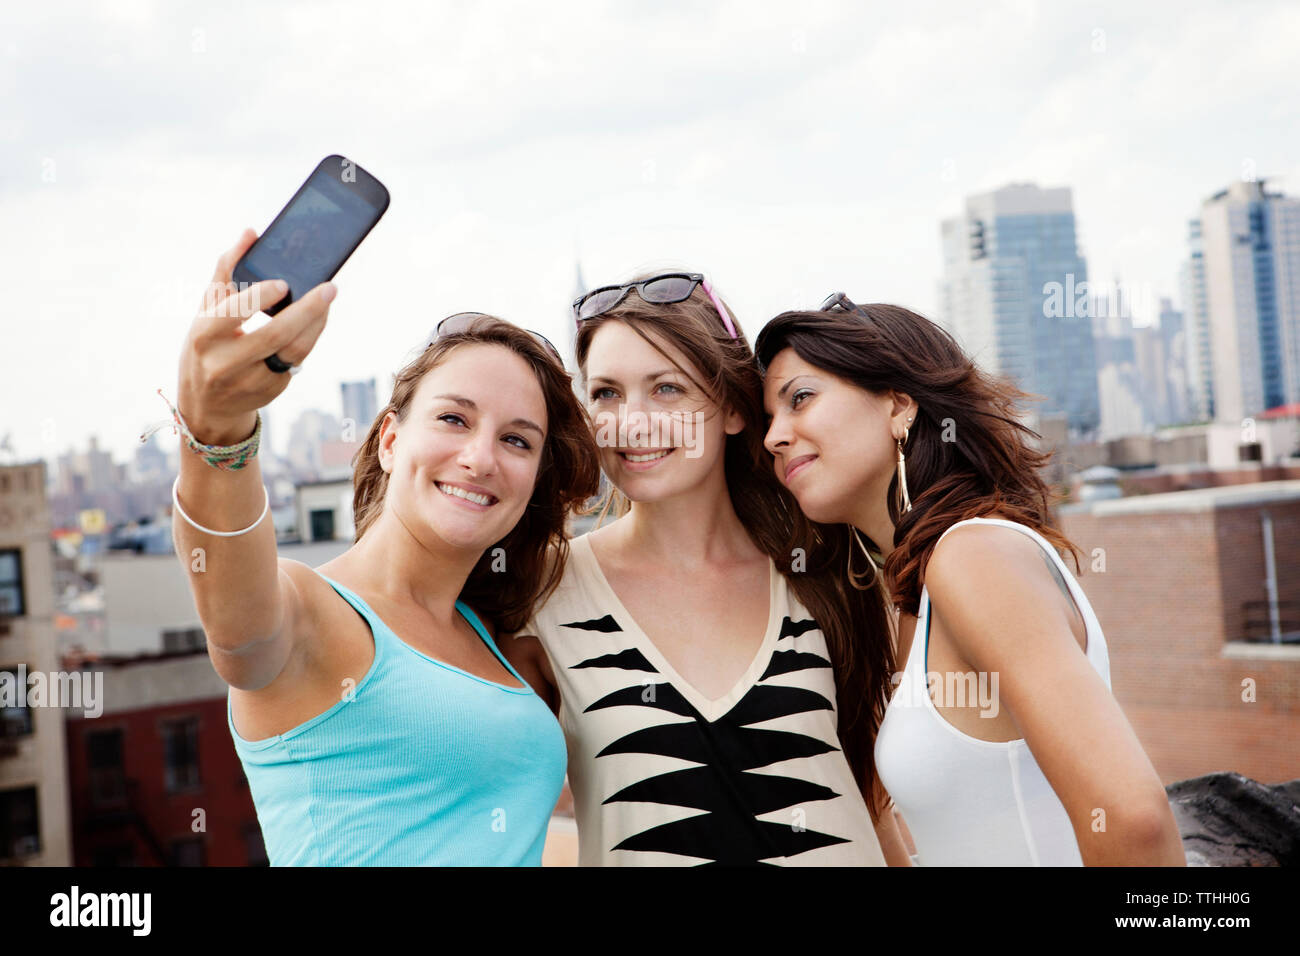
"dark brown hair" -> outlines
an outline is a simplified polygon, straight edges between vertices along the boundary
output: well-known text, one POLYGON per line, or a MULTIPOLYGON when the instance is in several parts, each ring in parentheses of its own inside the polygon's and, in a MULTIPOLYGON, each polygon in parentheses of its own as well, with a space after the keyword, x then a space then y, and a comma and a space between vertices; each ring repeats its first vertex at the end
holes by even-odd
MULTIPOLYGON (((793 498, 777 480, 763 442, 766 430, 761 374, 743 332, 733 341, 708 295, 698 286, 687 300, 674 304, 647 304, 633 291, 611 312, 581 323, 575 346, 579 368, 585 373, 587 355, 594 335, 608 321, 622 321, 673 364, 721 408, 739 412, 745 427, 740 433, 726 436, 724 467, 730 499, 738 517, 757 547, 770 557, 823 632, 832 661, 837 698, 838 735, 847 760, 866 793, 877 793, 872 745, 889 692, 893 658, 887 610, 877 591, 856 591, 846 583, 847 531, 814 524, 804 517, 793 498), (666 353, 661 343, 669 342, 689 358, 700 379, 666 353)), ((881 810, 874 798, 867 802, 874 821, 881 810)), ((626 511, 626 500, 619 497, 618 513, 626 511)))
POLYGON ((1020 421, 1019 401, 1033 397, 1008 381, 982 372, 947 332, 921 315, 896 305, 874 304, 861 306, 865 316, 843 311, 786 312, 771 320, 757 338, 757 355, 764 369, 787 346, 804 361, 876 396, 892 390, 911 397, 919 407, 904 446, 906 475, 912 509, 900 517, 896 506, 897 475, 889 483, 888 509, 895 526, 893 548, 885 563, 885 576, 895 604, 908 614, 917 615, 926 565, 940 535, 954 523, 966 518, 995 514, 1030 526, 1079 562, 1078 550, 1053 526, 1048 489, 1039 472, 1051 457, 1029 443, 1040 436, 1020 421))
POLYGON ((353 462, 355 539, 359 541, 382 511, 389 476, 380 466, 378 454, 382 424, 389 411, 395 413, 399 423, 405 421, 418 385, 424 375, 446 361, 456 348, 468 344, 497 344, 517 353, 533 370, 543 391, 547 412, 547 429, 535 487, 522 517, 506 536, 487 549, 471 572, 460 597, 478 613, 492 621, 499 633, 514 633, 524 626, 535 603, 543 602, 559 581, 569 552, 565 528, 568 511, 597 493, 600 473, 598 455, 585 411, 573 393, 571 377, 531 334, 503 320, 485 315, 460 332, 440 337, 397 374, 389 402, 378 414, 353 462), (493 572, 493 551, 499 547, 508 555, 511 574, 493 572))

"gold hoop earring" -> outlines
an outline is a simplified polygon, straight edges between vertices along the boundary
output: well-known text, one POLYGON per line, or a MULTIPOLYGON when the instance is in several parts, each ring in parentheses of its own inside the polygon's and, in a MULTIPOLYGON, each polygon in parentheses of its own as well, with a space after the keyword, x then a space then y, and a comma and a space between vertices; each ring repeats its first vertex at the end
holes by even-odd
POLYGON ((879 569, 862 540, 860 534, 854 525, 848 524, 851 539, 848 552, 847 573, 850 585, 855 589, 861 591, 869 590, 876 585, 880 575, 879 569), (866 575, 853 572, 852 563, 853 545, 854 541, 867 558, 872 571, 870 582, 864 585, 858 582, 866 575))
POLYGON ((897 440, 897 479, 896 500, 897 510, 900 517, 912 509, 912 505, 907 485, 903 446, 908 436, 908 430, 905 426, 904 436, 897 440))

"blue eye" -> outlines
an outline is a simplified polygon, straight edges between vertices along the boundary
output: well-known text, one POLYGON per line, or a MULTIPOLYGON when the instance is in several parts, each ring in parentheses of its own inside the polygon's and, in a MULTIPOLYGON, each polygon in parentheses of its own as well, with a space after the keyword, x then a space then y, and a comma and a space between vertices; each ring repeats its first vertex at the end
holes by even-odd
POLYGON ((674 393, 683 394, 684 390, 678 385, 670 383, 664 383, 657 387, 660 389, 671 389, 674 393))
POLYGON ((606 393, 610 393, 609 397, 612 397, 613 389, 606 387, 602 387, 593 391, 591 397, 592 401, 601 401, 606 400, 606 393))
POLYGON ((531 444, 521 436, 517 435, 506 436, 505 440, 512 443, 518 442, 517 447, 526 450, 531 450, 531 444))

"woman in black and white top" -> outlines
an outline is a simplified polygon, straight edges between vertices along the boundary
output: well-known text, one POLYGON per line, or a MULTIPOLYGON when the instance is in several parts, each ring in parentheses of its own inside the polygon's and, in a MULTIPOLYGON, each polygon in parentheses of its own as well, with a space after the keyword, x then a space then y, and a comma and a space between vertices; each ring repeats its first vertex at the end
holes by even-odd
POLYGON ((596 291, 576 302, 578 359, 606 475, 615 489, 617 519, 574 541, 563 579, 516 640, 504 642, 514 666, 556 710, 566 733, 582 865, 784 864, 789 865, 880 865, 907 860, 891 813, 881 812, 870 747, 885 704, 892 662, 887 617, 878 594, 851 588, 845 578, 847 533, 805 522, 764 462, 761 384, 750 347, 703 276, 674 272, 596 291))

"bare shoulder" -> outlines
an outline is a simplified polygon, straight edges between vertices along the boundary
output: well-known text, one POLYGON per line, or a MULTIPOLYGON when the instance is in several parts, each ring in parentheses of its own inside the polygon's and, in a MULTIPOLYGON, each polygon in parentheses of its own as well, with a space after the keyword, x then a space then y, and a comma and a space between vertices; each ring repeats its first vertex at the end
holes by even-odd
POLYGON ((938 582, 930 579, 981 581, 1027 570, 1027 566, 1040 567, 1046 554, 1040 545, 1025 533, 1002 525, 979 523, 970 523, 951 529, 938 543, 932 551, 925 573, 926 582, 932 592, 938 582))
POLYGON ((1038 628, 1044 621, 1056 621, 1081 640, 1086 637, 1083 621, 1070 589, 1058 565, 1039 543, 1024 532, 1001 525, 973 523, 953 529, 935 546, 923 577, 937 614, 944 619, 959 646, 977 634, 1009 634, 1011 622, 1038 628))

